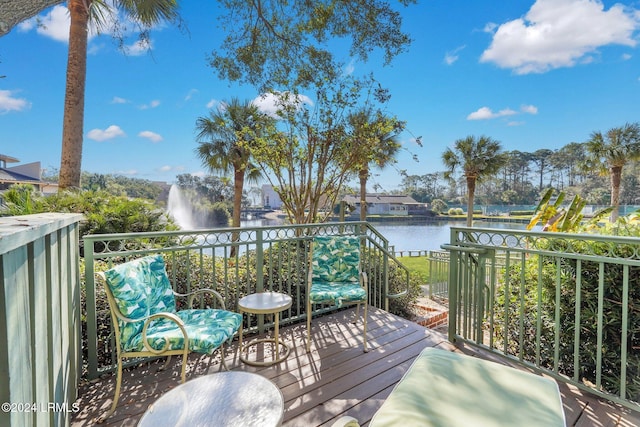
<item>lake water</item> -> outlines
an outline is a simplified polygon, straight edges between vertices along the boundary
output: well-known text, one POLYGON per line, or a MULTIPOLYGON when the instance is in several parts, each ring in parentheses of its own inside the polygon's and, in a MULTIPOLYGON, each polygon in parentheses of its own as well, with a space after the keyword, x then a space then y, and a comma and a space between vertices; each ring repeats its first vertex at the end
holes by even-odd
MULTIPOLYGON (((426 222, 423 220, 419 221, 395 222, 371 222, 372 226, 377 230, 389 241, 389 245, 394 247, 396 252, 413 250, 441 250, 440 245, 450 243, 450 226, 465 226, 466 221, 436 221, 426 222)), ((527 224, 514 223, 474 221, 474 227, 483 228, 489 228, 523 230, 527 224)), ((242 221, 242 226, 249 227, 253 227, 275 225, 281 225, 280 221, 263 219, 259 220, 242 221)))
MULTIPOLYGON (((445 244, 450 242, 450 230, 451 226, 465 226, 467 222, 461 221, 436 221, 427 223, 417 224, 415 222, 409 223, 395 223, 391 224, 385 223, 371 223, 388 241, 390 245, 395 247, 395 252, 414 250, 441 250, 440 245, 445 244)), ((490 222, 474 221, 474 227, 483 228, 489 228, 523 230, 527 224, 513 223, 490 222)))

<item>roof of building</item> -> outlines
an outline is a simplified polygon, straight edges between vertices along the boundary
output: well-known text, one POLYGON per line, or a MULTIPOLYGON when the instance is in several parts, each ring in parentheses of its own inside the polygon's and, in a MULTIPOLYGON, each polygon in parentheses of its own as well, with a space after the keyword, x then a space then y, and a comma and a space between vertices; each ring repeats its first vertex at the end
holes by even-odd
POLYGON ((22 174, 4 168, 0 168, 0 182, 26 183, 42 183, 39 179, 22 174))

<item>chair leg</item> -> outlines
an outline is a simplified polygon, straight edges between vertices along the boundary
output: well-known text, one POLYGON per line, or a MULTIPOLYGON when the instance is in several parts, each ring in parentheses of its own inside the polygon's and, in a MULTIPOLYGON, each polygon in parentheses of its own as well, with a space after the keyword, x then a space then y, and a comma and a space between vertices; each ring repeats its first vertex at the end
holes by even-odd
POLYGON ((367 346, 367 307, 368 305, 366 301, 364 303, 363 317, 364 315, 363 322, 363 340, 364 352, 368 352, 369 350, 367 346))
MULTIPOLYGON (((220 349, 221 357, 221 365, 225 371, 228 371, 229 370, 226 364, 225 352, 225 348, 224 341, 221 345, 220 349)), ((240 350, 241 352, 241 347, 240 350)))
POLYGON ((354 318, 352 322, 354 325, 358 323, 357 322, 359 317, 360 309, 360 303, 357 303, 356 306, 356 312, 354 316, 354 318))
POLYGON ((167 369, 171 361, 172 356, 170 355, 168 355, 165 364, 157 370, 159 371, 163 371, 167 369))
POLYGON ((118 361, 116 382, 114 398, 110 409, 96 420, 97 423, 102 423, 112 415, 115 411, 118 402, 121 389, 122 375, 122 359, 118 355, 118 361))
POLYGON ((188 360, 188 356, 187 358, 188 352, 185 352, 182 357, 183 357, 183 359, 181 371, 181 383, 184 383, 186 379, 186 367, 188 360))
POLYGON ((311 322, 312 318, 311 303, 309 299, 307 299, 307 336, 306 351, 310 353, 311 341, 311 322))

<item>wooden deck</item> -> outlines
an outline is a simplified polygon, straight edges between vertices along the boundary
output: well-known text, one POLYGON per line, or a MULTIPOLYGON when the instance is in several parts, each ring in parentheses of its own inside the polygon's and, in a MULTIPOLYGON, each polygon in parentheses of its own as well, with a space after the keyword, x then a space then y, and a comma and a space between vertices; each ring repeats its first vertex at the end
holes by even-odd
MULTIPOLYGON (((457 347, 447 341, 446 336, 380 310, 369 309, 369 352, 363 354, 360 329, 349 322, 354 314, 352 309, 314 320, 312 353, 305 352, 305 324, 299 324, 281 328, 281 337, 291 348, 291 353, 286 360, 277 365, 261 368, 249 366, 239 361, 237 348, 234 344, 227 352, 227 364, 231 370, 254 372, 269 378, 282 390, 285 400, 284 426, 330 426, 339 416, 348 415, 357 418, 364 427, 423 348, 432 346, 491 359, 490 355, 482 355, 469 348, 457 347)), ((160 362, 149 363, 125 371, 120 401, 115 414, 102 425, 109 426, 134 426, 149 405, 166 392, 179 384, 179 360, 174 360, 172 367, 166 371, 157 372, 160 362)), ((640 414, 600 400, 594 396, 561 383, 560 387, 568 426, 640 426, 640 414)), ((96 417, 110 406, 114 391, 115 375, 108 375, 103 379, 82 385, 78 402, 80 411, 73 416, 72 426, 94 425, 96 417)), ((199 355, 190 355, 187 379, 220 370, 219 358, 199 355)), ((426 385, 425 393, 430 393, 426 385)))

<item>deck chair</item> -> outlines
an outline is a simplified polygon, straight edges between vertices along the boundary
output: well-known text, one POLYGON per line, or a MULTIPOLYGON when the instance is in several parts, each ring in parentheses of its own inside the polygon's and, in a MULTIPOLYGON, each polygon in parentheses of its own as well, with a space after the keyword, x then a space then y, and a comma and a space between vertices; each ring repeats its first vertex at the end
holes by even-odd
POLYGON ((360 258, 360 238, 353 236, 318 236, 313 239, 310 250, 310 264, 307 283, 307 351, 310 352, 311 340, 312 304, 332 304, 341 307, 348 304, 357 304, 354 323, 357 323, 361 304, 363 304, 363 348, 367 353, 367 337, 366 333, 367 323, 368 282, 366 273, 361 271, 360 258))
POLYGON ((209 289, 204 289, 185 295, 175 293, 172 289, 166 273, 164 260, 161 255, 144 257, 118 265, 111 269, 97 274, 103 279, 110 310, 117 348, 117 374, 115 394, 110 410, 97 421, 102 422, 115 412, 121 388, 123 358, 130 358, 156 356, 169 356, 163 368, 168 366, 172 355, 182 355, 181 382, 185 382, 187 356, 189 352, 212 354, 215 349, 221 348, 222 367, 227 370, 224 354, 224 343, 232 340, 242 321, 240 314, 224 310, 224 301, 219 293, 209 289), (211 293, 220 304, 220 309, 191 309, 194 297, 203 293, 211 293), (187 309, 177 311, 176 296, 187 298, 187 309))

